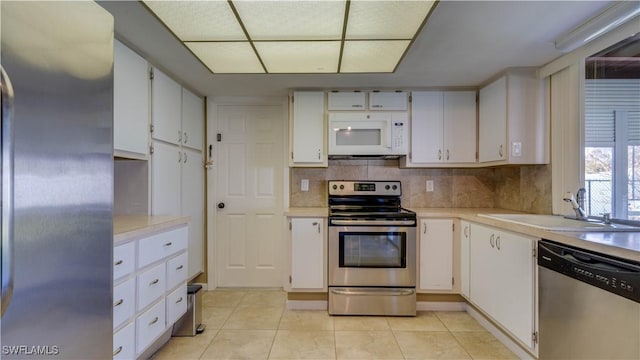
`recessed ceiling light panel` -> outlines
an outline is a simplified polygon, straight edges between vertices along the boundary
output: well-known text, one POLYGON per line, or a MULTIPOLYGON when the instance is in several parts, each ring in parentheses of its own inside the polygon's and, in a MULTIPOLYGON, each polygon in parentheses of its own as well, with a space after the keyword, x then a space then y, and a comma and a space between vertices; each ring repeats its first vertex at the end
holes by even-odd
POLYGON ((246 37, 231 8, 226 1, 144 1, 145 5, 151 9, 160 19, 181 41, 213 41, 246 40, 246 37))
POLYGON ((349 15, 345 39, 412 39, 416 34, 435 1, 386 1, 352 0, 350 4, 349 15))
POLYGON ((336 73, 337 69, 340 50, 340 41, 296 41, 294 42, 257 42, 254 44, 264 63, 269 73, 336 73))
POLYGON ((345 0, 325 1, 299 1, 233 1, 239 16, 252 40, 339 40, 342 35, 345 7, 345 0))
POLYGON ((410 43, 410 40, 390 40, 388 41, 345 41, 340 72, 345 73, 392 73, 410 43))
POLYGON ((184 44, 214 73, 264 73, 264 70, 251 46, 249 42, 188 42, 184 44))

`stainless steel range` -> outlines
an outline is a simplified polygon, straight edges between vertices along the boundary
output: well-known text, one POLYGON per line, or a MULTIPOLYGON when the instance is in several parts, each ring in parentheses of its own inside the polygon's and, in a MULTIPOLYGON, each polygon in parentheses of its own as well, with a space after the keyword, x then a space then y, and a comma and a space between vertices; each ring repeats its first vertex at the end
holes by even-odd
POLYGON ((416 214, 401 207, 401 181, 329 181, 329 313, 333 315, 381 315, 416 316, 416 214))

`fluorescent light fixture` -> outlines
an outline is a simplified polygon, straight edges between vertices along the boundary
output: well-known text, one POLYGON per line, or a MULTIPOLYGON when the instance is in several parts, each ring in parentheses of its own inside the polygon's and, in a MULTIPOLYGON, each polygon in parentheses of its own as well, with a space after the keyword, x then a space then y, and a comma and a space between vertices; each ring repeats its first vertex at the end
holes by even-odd
POLYGON ((205 65, 214 73, 390 73, 394 71, 411 44, 424 26, 437 1, 430 0, 217 0, 177 1, 143 0, 148 9, 205 65))
POLYGON ((565 52, 569 52, 580 47, 640 15, 640 1, 621 1, 610 7, 600 14, 596 16, 559 38, 554 42, 556 49, 565 52))

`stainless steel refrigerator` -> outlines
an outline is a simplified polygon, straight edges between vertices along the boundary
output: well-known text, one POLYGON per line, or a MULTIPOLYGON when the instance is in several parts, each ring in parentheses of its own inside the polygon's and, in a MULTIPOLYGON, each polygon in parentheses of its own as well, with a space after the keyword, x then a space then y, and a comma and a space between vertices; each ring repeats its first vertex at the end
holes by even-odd
POLYGON ((2 311, 0 339, 0 358, 104 359, 112 357, 112 246, 113 170, 112 146, 113 50, 113 17, 95 2, 30 2, 1 0, 0 5, 1 26, 2 104, 2 229, 2 311))

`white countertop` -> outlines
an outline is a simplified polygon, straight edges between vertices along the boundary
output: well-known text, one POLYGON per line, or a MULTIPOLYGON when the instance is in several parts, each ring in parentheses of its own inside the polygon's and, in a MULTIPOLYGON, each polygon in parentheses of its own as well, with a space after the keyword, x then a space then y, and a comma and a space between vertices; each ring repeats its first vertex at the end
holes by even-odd
POLYGON ((135 238, 143 236, 161 230, 188 224, 190 218, 182 216, 158 216, 136 215, 123 215, 121 216, 115 216, 113 221, 114 233, 114 245, 135 238))

